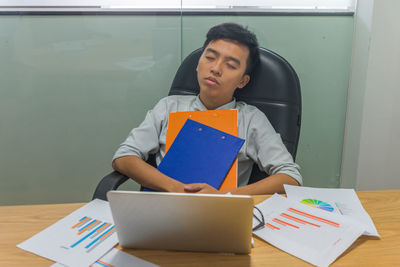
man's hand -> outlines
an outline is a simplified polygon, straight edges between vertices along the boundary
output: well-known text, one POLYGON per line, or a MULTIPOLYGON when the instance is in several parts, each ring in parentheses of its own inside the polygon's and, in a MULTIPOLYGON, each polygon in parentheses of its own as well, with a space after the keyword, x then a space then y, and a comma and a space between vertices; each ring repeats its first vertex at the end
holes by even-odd
POLYGON ((184 189, 186 193, 196 193, 213 194, 220 194, 222 193, 213 187, 205 183, 194 183, 192 184, 188 184, 184 185, 184 189))
POLYGON ((124 156, 114 160, 112 165, 115 170, 126 175, 126 176, 130 177, 138 183, 145 187, 153 189, 157 191, 168 192, 175 192, 184 193, 184 184, 172 178, 167 176, 160 172, 155 168, 147 163, 137 156, 124 156))

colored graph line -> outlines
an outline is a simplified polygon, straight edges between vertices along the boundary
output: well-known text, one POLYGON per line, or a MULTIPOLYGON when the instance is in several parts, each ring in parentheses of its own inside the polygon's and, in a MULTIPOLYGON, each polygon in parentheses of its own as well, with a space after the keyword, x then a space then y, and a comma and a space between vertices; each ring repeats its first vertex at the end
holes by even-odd
POLYGON ((335 201, 335 205, 340 213, 343 215, 343 213, 341 209, 337 203, 335 201))
POLYGON ((113 230, 109 232, 110 233, 104 236, 97 242, 89 248, 87 249, 86 253, 89 253, 103 242, 109 237, 112 236, 113 233, 115 233, 115 229, 113 229, 113 230))
POLYGON ((81 229, 78 229, 78 232, 82 230, 84 228, 89 224, 95 220, 96 219, 89 218, 89 220, 85 221, 83 224, 78 227, 79 228, 81 229))
MULTIPOLYGON (((94 263, 97 264, 98 264, 105 267, 114 267, 114 265, 112 265, 100 260, 98 260, 94 263)), ((94 266, 94 265, 95 264, 91 265, 94 266)))
POLYGON ((102 226, 102 227, 97 230, 95 234, 91 236, 92 239, 96 237, 104 231, 102 230, 105 230, 109 225, 110 227, 110 223, 106 223, 106 224, 102 226))
POLYGON ((105 232, 105 235, 101 236, 100 239, 100 240, 104 239, 114 232, 115 228, 114 230, 114 226, 110 232, 109 230, 106 234, 105 232))
POLYGON ((99 228, 98 228, 97 232, 99 232, 111 224, 109 223, 105 223, 107 224, 103 224, 103 226, 99 228))
POLYGON ((101 239, 105 238, 107 236, 112 232, 114 231, 115 226, 114 226, 110 228, 105 232, 90 243, 86 246, 85 247, 85 248, 89 248, 95 243, 101 239))
POLYGON ((84 240, 94 233, 105 224, 107 223, 103 223, 103 224, 99 226, 99 227, 95 229, 79 240, 69 247, 73 248, 77 245, 79 244, 84 240))
POLYGON ((314 224, 312 223, 298 218, 287 214, 285 213, 280 214, 281 216, 294 221, 304 224, 308 224, 316 227, 320 227, 320 225, 314 224))
POLYGON ((279 230, 281 229, 271 224, 267 223, 264 225, 270 228, 270 229, 279 230))
POLYGON ((277 223, 285 226, 289 226, 293 227, 297 229, 299 229, 299 227, 295 225, 289 223, 276 218, 274 218, 273 221, 277 223))
POLYGON ((300 215, 316 220, 330 225, 335 227, 339 227, 339 224, 335 222, 324 219, 307 213, 291 208, 289 208, 288 211, 290 211, 299 215, 300 215))
POLYGON ((94 220, 81 229, 79 230, 78 235, 82 234, 84 232, 90 228, 90 227, 95 225, 96 224, 100 222, 100 221, 94 219, 94 220))
POLYGON ((72 228, 76 228, 77 227, 83 223, 91 219, 92 218, 90 218, 86 216, 82 218, 81 218, 78 223, 73 226, 72 227, 72 228))

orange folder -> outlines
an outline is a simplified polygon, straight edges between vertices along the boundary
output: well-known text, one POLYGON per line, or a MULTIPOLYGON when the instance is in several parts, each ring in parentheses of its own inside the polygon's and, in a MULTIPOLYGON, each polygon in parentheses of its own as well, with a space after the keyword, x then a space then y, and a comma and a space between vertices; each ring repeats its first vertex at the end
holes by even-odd
MULTIPOLYGON (((169 113, 169 119, 166 140, 166 153, 170 147, 175 139, 180 130, 188 118, 216 129, 225 132, 234 136, 238 136, 238 111, 235 109, 228 110, 213 110, 199 111, 179 112, 169 113)), ((232 189, 237 187, 237 158, 232 165, 231 169, 228 172, 222 184, 219 189, 222 190, 228 189, 232 189)))

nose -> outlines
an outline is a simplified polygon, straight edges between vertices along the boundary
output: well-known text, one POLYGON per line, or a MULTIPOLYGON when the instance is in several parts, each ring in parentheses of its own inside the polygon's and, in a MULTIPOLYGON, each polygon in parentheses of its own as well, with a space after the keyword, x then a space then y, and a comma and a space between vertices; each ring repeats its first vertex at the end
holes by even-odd
POLYGON ((219 77, 221 76, 222 72, 222 68, 221 68, 222 66, 221 65, 222 63, 218 61, 216 61, 215 64, 212 65, 211 69, 211 73, 216 76, 219 77))

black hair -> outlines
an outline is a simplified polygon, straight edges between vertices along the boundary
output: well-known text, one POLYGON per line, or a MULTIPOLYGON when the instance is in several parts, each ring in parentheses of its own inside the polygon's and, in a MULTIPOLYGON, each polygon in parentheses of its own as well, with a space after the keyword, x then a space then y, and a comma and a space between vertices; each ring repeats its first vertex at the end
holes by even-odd
POLYGON ((222 39, 226 39, 247 46, 249 50, 249 55, 246 64, 247 65, 245 73, 246 74, 250 75, 255 67, 258 63, 259 59, 259 45, 255 34, 250 31, 242 26, 238 24, 234 23, 222 23, 224 24, 217 25, 211 28, 208 32, 206 36, 207 38, 203 46, 203 51, 211 41, 214 41, 222 39))

